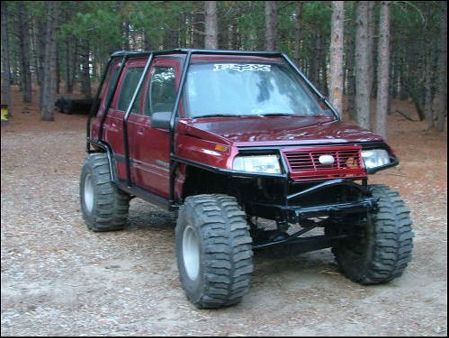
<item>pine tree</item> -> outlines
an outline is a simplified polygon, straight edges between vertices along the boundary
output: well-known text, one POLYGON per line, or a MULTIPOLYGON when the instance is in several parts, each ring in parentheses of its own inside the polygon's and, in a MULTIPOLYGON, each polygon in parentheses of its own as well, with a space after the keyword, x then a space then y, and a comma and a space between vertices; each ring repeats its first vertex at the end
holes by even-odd
POLYGON ((330 79, 329 86, 330 100, 340 114, 341 115, 343 108, 343 50, 344 18, 344 1, 332 1, 332 24, 330 52, 330 79))
POLYGON ((269 51, 276 50, 277 46, 277 5, 276 1, 265 1, 265 49, 269 51))
POLYGON ((50 121, 54 120, 54 106, 56 90, 56 43, 55 39, 56 23, 56 19, 59 13, 60 1, 49 1, 47 4, 48 9, 45 38, 46 44, 43 79, 41 89, 42 93, 41 112, 41 119, 45 121, 50 121))
POLYGON ((9 52, 8 23, 8 5, 5 1, 1 1, 1 46, 2 64, 1 93, 1 105, 8 105, 8 110, 10 115, 12 115, 11 98, 11 94, 10 85, 11 81, 10 70, 10 56, 9 52))
POLYGON ((205 49, 218 49, 218 42, 217 19, 217 3, 214 1, 204 1, 205 11, 205 28, 206 32, 205 37, 205 49))
POLYGON ((358 125, 366 129, 370 129, 370 110, 369 73, 369 62, 368 45, 369 41, 368 30, 368 2, 362 1, 358 1, 356 8, 356 30, 355 53, 355 75, 356 89, 355 106, 358 125))
POLYGON ((380 34, 378 46, 378 68, 377 75, 378 75, 377 86, 376 123, 375 128, 376 133, 386 138, 387 134, 387 121, 386 121, 389 99, 389 79, 390 57, 390 1, 382 1, 380 4, 380 9, 379 32, 380 34))
POLYGON ((436 93, 434 98, 432 107, 434 120, 434 126, 439 132, 444 130, 446 115, 447 117, 447 2, 442 3, 443 8, 443 12, 441 18, 441 22, 440 39, 441 37, 440 48, 438 66, 438 85, 436 93))

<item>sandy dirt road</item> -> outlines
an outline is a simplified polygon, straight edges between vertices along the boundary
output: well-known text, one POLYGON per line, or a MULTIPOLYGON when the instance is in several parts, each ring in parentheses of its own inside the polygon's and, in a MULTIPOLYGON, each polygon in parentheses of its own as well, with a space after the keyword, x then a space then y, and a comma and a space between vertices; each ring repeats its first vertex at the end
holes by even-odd
POLYGON ((23 114, 17 109, 16 117, 1 133, 1 335, 302 335, 447 335, 447 136, 426 132, 424 124, 409 122, 398 116, 392 117, 395 130, 390 142, 401 159, 401 166, 373 176, 372 182, 388 184, 399 191, 411 209, 415 233, 413 259, 403 276, 386 285, 368 287, 355 284, 338 273, 330 249, 279 259, 256 255, 254 272, 250 291, 238 306, 217 310, 197 310, 187 300, 179 283, 175 257, 174 220, 171 215, 137 199, 131 201, 129 228, 121 232, 93 233, 86 229, 79 210, 79 174, 84 156, 85 116, 57 114, 55 123, 40 122, 37 113, 23 114))

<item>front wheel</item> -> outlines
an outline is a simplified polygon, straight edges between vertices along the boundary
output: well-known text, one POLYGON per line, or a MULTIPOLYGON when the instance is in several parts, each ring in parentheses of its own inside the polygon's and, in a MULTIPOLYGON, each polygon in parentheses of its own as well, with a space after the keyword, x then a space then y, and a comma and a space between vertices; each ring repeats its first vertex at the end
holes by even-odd
POLYGON ((326 232, 331 235, 346 234, 351 235, 350 239, 342 241, 332 249, 339 267, 348 278, 360 284, 375 284, 386 283, 397 277, 401 276, 411 259, 413 245, 412 241, 413 235, 409 210, 398 194, 385 185, 371 185, 369 188, 373 197, 377 198, 377 210, 352 220, 346 218, 344 224, 334 224, 326 228, 326 232))
POLYGON ((249 288, 251 274, 253 270, 252 258, 253 254, 249 229, 244 212, 240 208, 235 198, 225 195, 213 194, 215 195, 199 195, 187 197, 184 204, 180 209, 176 229, 176 247, 177 263, 182 286, 189 300, 198 308, 217 308, 237 304, 247 292, 249 288))

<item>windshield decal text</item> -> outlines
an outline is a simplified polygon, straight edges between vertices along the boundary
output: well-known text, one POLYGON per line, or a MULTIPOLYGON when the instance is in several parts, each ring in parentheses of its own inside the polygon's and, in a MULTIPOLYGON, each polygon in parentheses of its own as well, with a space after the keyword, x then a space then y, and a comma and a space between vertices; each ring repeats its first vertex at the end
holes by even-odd
POLYGON ((214 64, 214 68, 213 71, 217 71, 230 70, 241 72, 248 71, 252 71, 256 72, 258 71, 267 72, 271 71, 271 65, 261 64, 238 64, 227 63, 223 64, 214 64))

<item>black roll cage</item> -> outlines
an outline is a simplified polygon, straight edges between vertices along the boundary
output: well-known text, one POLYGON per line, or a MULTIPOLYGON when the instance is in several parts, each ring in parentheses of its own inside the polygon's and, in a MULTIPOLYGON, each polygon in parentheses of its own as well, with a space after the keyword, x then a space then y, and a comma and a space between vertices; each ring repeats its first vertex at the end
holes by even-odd
MULTIPOLYGON (((96 98, 89 112, 87 124, 87 143, 86 147, 87 153, 92 153, 91 146, 93 144, 99 145, 103 137, 103 131, 104 123, 114 96, 125 65, 127 60, 131 58, 142 57, 148 57, 145 67, 125 114, 123 122, 123 130, 126 170, 126 190, 130 191, 134 188, 131 181, 128 136, 128 120, 133 105, 155 56, 160 56, 178 54, 186 54, 182 65, 182 72, 179 86, 170 120, 169 135, 170 162, 169 167, 169 209, 176 209, 174 191, 174 185, 176 169, 179 163, 185 163, 186 161, 176 155, 175 151, 174 138, 176 119, 180 101, 182 97, 187 75, 191 60, 193 54, 206 55, 238 55, 242 56, 279 57, 286 61, 295 71, 308 86, 332 112, 338 121, 340 116, 330 102, 326 99, 289 58, 285 53, 262 51, 209 50, 201 49, 172 49, 170 50, 140 52, 122 51, 118 51, 111 54, 108 63, 97 91, 96 98), (121 58, 119 72, 108 100, 101 120, 98 140, 92 140, 90 136, 91 120, 98 110, 100 103, 99 97, 112 61, 117 58, 121 58)), ((284 179, 287 180, 285 175, 284 179)))

